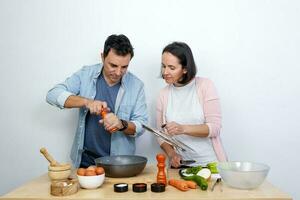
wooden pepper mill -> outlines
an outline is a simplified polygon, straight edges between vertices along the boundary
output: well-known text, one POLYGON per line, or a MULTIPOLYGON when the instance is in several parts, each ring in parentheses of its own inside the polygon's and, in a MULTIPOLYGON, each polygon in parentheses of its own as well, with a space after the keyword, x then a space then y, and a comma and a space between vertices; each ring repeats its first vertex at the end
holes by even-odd
POLYGON ((157 183, 162 183, 166 185, 167 185, 167 182, 165 168, 165 161, 166 159, 164 154, 157 154, 156 158, 158 162, 157 166, 158 168, 157 179, 157 183))

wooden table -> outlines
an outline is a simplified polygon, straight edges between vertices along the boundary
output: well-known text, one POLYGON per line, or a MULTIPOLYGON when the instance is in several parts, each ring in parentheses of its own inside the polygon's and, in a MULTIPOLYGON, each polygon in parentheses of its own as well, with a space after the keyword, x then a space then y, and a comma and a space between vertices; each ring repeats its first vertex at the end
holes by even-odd
MULTIPOLYGON (((198 188, 196 189, 192 189, 186 192, 182 192, 171 186, 167 186, 165 192, 161 193, 157 193, 151 192, 151 183, 155 182, 157 170, 155 166, 147 166, 141 174, 135 177, 127 178, 110 178, 106 177, 104 184, 100 188, 92 190, 81 189, 75 194, 68 196, 60 197, 50 196, 50 182, 46 174, 34 180, 29 182, 24 185, 1 197, 0 198, 1 200, 5 199, 9 200, 24 199, 36 199, 51 200, 60 198, 61 199, 80 199, 84 200, 93 199, 121 200, 126 199, 153 199, 155 200, 159 199, 168 200, 174 199, 179 200, 194 200, 205 199, 209 200, 214 199, 227 200, 231 199, 246 200, 263 200, 267 199, 286 200, 291 200, 291 197, 274 186, 267 181, 264 182, 259 188, 252 190, 243 190, 235 189, 227 186, 222 181, 221 185, 216 186, 213 192, 211 192, 211 181, 207 191, 203 191, 198 188), (147 183, 148 192, 143 193, 136 193, 132 191, 132 184, 137 182, 143 182, 147 183), (115 193, 113 190, 113 184, 123 182, 130 184, 129 185, 129 191, 124 193, 115 193)), ((174 178, 179 179, 178 170, 170 169, 168 172, 168 176, 174 178)))

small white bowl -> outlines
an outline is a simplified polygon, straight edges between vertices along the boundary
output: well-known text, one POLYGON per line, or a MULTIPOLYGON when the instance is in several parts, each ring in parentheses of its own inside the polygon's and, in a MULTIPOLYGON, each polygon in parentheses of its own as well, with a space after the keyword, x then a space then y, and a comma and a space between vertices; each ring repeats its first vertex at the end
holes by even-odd
POLYGON ((105 174, 100 174, 102 175, 90 176, 84 176, 76 175, 78 176, 78 180, 81 187, 87 189, 95 189, 99 187, 103 184, 105 178, 105 174))

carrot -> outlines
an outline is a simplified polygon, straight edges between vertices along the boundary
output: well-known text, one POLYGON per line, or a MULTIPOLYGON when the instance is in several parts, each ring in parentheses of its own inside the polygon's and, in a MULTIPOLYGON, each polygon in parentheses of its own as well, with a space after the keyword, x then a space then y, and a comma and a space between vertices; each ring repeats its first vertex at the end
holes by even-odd
POLYGON ((193 181, 184 181, 188 186, 188 187, 192 189, 196 189, 197 184, 193 181))
POLYGON ((100 114, 101 112, 101 117, 104 118, 105 118, 106 114, 107 114, 107 110, 102 108, 100 114))
POLYGON ((182 191, 186 191, 189 190, 187 183, 184 181, 172 179, 170 179, 168 183, 169 183, 169 185, 173 186, 178 189, 182 191))

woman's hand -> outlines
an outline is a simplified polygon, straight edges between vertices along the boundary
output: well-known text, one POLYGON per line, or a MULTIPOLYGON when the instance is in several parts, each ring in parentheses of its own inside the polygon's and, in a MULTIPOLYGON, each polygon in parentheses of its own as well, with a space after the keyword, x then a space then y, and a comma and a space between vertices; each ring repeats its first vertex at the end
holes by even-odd
POLYGON ((173 151, 169 157, 169 161, 171 165, 172 166, 176 168, 180 167, 181 163, 180 165, 181 156, 174 151, 173 151))
POLYGON ((174 167, 177 168, 182 164, 180 164, 181 156, 178 154, 177 154, 173 147, 169 144, 165 142, 164 141, 161 145, 161 147, 165 152, 168 156, 169 164, 174 167))
POLYGON ((162 127, 166 129, 168 134, 172 135, 176 135, 183 134, 185 133, 184 126, 172 121, 172 122, 167 123, 165 126, 162 127))

